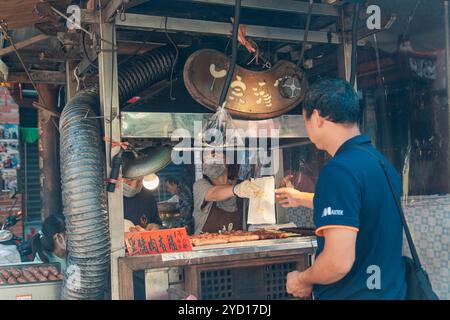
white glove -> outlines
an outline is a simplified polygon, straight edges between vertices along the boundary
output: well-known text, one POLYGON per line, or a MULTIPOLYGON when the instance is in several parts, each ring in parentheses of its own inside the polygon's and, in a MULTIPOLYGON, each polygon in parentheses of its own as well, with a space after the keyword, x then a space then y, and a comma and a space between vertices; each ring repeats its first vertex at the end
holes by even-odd
POLYGON ((258 185, 253 181, 249 180, 247 180, 235 185, 233 188, 233 193, 237 196, 241 198, 253 198, 262 197, 264 194, 264 190, 258 185))

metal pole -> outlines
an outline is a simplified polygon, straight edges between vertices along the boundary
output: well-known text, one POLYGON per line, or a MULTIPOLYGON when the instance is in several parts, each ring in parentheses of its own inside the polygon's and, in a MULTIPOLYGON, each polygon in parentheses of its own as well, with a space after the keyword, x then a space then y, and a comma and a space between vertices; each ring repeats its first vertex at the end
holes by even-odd
POLYGON ((25 205, 22 207, 25 209, 25 213, 24 215, 27 220, 28 218, 28 168, 27 149, 28 143, 24 143, 24 162, 25 170, 24 175, 25 173, 24 182, 24 189, 25 201, 25 205))
MULTIPOLYGON (((445 34, 446 56, 446 74, 447 96, 447 102, 448 122, 449 126, 448 137, 447 156, 448 166, 448 170, 447 175, 450 175, 450 35, 449 12, 449 4, 448 0, 444 0, 444 7, 445 29, 445 34)), ((450 176, 446 179, 450 181, 450 176)), ((450 182, 449 183, 449 193, 450 191, 450 182)))
MULTIPOLYGON (((114 23, 104 23, 100 11, 100 36, 109 41, 101 41, 101 51, 99 55, 99 70, 100 100, 105 136, 114 141, 121 141, 121 131, 119 117, 118 67, 117 62, 115 27, 114 23)), ((108 208, 111 244, 111 298, 117 301, 120 297, 118 259, 125 255, 124 244, 124 226, 123 197, 122 188, 117 187, 114 193, 108 192, 108 208)), ((119 152, 119 148, 113 148, 110 154, 110 143, 105 143, 107 176, 109 176, 111 170, 110 161, 112 157, 119 152)))
MULTIPOLYGON (((42 220, 52 214, 61 213, 62 208, 59 164, 58 141, 58 129, 53 121, 52 116, 47 112, 40 110, 38 114, 39 146, 40 187, 42 204, 41 209, 41 216, 42 220)), ((42 98, 46 103, 48 108, 53 111, 57 111, 57 99, 58 89, 52 85, 38 84, 38 88, 41 93, 40 103, 43 103, 42 98)))

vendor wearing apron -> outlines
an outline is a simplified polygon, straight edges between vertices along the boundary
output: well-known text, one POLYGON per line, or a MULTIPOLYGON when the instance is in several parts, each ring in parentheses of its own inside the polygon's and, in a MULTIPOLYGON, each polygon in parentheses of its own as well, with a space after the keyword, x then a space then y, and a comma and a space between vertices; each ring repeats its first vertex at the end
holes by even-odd
POLYGON ((206 162, 203 166, 203 170, 204 178, 195 182, 193 187, 194 199, 194 209, 195 233, 207 232, 214 233, 224 229, 228 230, 231 225, 233 230, 243 230, 243 221, 242 198, 251 198, 263 195, 263 190, 253 182, 246 180, 236 185, 228 179, 228 172, 225 164, 206 162))

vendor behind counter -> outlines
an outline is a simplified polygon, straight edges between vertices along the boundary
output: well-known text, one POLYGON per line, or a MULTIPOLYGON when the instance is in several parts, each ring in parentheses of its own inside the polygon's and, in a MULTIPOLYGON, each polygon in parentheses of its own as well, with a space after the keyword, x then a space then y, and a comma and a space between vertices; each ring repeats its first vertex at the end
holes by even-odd
POLYGON ((228 230, 230 225, 235 230, 242 230, 244 225, 244 219, 242 202, 242 198, 251 198, 261 196, 263 191, 260 187, 253 182, 248 180, 238 183, 228 178, 228 170, 226 165, 218 159, 213 159, 206 160, 203 166, 203 170, 204 178, 195 182, 193 187, 194 199, 194 207, 195 233, 206 232, 216 233, 224 229, 228 230))
POLYGON ((132 179, 123 179, 123 192, 124 214, 124 218, 131 221, 132 223, 148 230, 158 229, 162 223, 158 212, 157 203, 151 191, 143 188, 143 176, 142 178, 132 179))

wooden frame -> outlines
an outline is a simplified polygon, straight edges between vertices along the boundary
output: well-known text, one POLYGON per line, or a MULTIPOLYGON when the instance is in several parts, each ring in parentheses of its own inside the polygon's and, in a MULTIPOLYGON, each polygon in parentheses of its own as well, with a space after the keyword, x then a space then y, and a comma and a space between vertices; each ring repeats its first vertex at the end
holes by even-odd
POLYGON ((200 290, 198 280, 200 272, 204 270, 222 268, 236 268, 267 265, 275 263, 289 262, 298 260, 297 267, 298 270, 305 270, 309 265, 309 255, 314 254, 315 248, 311 246, 306 248, 291 249, 262 252, 257 252, 237 254, 226 256, 205 257, 188 259, 183 258, 170 260, 165 260, 163 255, 151 255, 145 256, 123 257, 119 258, 118 266, 119 280, 119 299, 124 300, 134 300, 133 271, 162 268, 179 267, 185 267, 185 287, 188 292, 198 295, 200 290))

